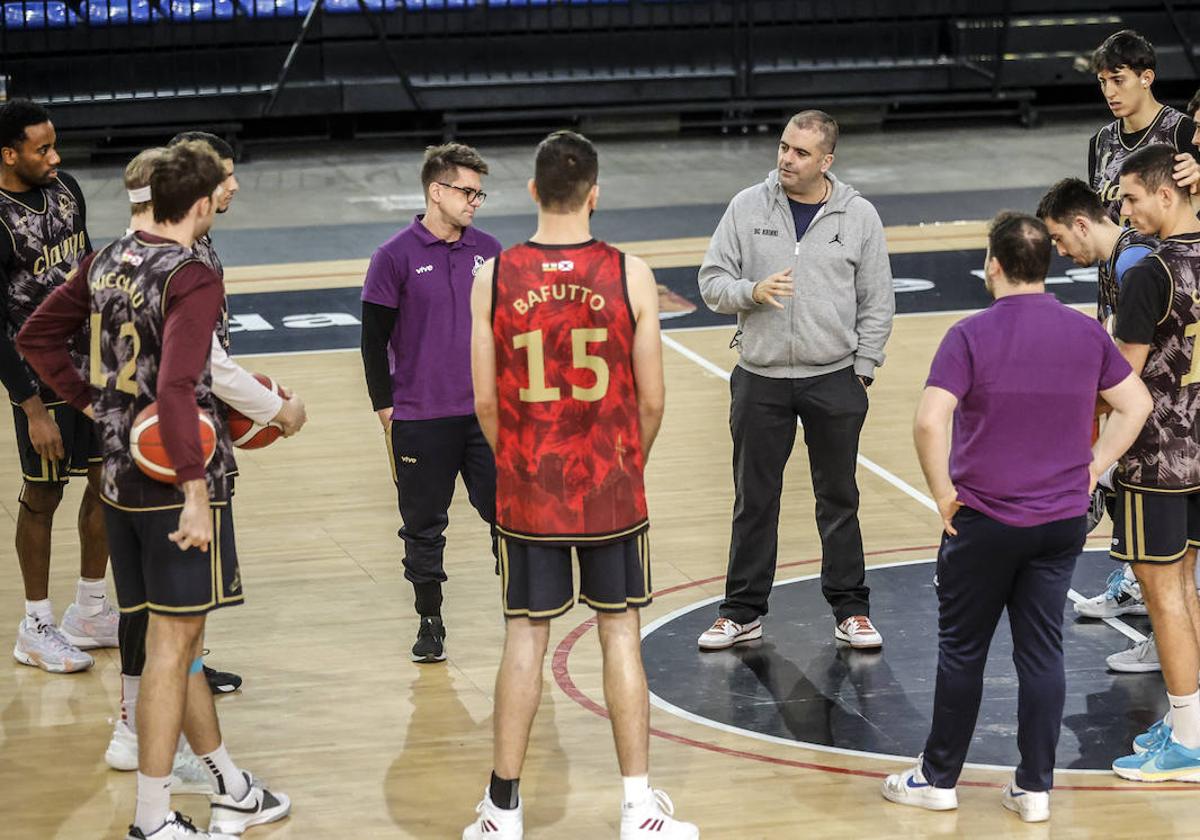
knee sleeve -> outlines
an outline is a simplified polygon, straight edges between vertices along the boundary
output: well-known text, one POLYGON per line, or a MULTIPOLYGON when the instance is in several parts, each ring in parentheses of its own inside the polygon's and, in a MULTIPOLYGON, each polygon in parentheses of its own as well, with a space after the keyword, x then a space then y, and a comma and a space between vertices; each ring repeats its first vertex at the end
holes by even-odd
POLYGON ((146 640, 148 628, 149 610, 142 610, 135 613, 120 613, 118 632, 122 675, 141 677, 145 665, 146 653, 146 640))

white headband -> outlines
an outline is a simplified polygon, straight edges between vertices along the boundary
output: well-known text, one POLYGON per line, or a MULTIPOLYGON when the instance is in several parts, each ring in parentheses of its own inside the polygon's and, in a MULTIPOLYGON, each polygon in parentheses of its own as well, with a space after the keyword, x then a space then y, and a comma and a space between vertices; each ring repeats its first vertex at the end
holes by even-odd
POLYGON ((149 186, 129 190, 128 194, 130 202, 135 204, 148 202, 152 200, 151 187, 149 186))

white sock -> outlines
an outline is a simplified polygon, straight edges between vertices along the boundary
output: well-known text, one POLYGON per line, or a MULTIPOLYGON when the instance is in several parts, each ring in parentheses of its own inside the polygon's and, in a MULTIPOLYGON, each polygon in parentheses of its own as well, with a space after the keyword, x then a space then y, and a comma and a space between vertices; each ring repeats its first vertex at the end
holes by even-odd
POLYGON ((75 603, 80 614, 88 617, 96 615, 103 611, 106 605, 106 586, 105 579, 89 579, 81 577, 77 583, 75 603))
POLYGON ((649 796, 650 792, 647 774, 642 776, 622 777, 624 789, 624 803, 628 805, 641 803, 649 796))
POLYGON ((226 794, 232 796, 235 800, 240 801, 249 793, 249 786, 243 773, 233 762, 223 743, 211 753, 199 756, 211 777, 216 791, 220 794, 226 794))
POLYGON ((25 612, 28 617, 33 619, 36 624, 55 625, 54 615, 51 602, 49 598, 37 601, 25 600, 25 612))
POLYGON ((1172 732, 1172 738, 1186 748, 1193 749, 1200 747, 1200 691, 1184 696, 1176 696, 1168 693, 1168 697, 1171 708, 1172 732))
POLYGON ((129 676, 122 673, 121 678, 122 683, 121 714, 122 718, 136 734, 136 709, 141 676, 129 676))
POLYGON ((134 821, 134 825, 148 835, 159 829, 166 821, 170 815, 170 776, 160 777, 145 776, 139 771, 137 775, 137 801, 134 821))

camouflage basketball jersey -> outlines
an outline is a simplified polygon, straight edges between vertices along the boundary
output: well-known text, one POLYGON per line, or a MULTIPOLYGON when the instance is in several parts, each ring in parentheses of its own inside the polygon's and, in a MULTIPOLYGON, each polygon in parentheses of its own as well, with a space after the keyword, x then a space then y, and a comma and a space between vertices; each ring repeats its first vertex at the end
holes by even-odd
MULTIPOLYGON (((213 245, 210 234, 205 234, 194 242, 192 250, 197 259, 215 272, 224 281, 223 266, 213 245)), ((221 313, 216 329, 216 333, 220 344, 225 350, 229 350, 231 343, 229 324, 229 314, 227 297, 223 297, 221 313)))
MULTIPOLYGON (((0 236, 10 236, 13 247, 13 258, 9 265, 3 266, 9 281, 4 297, 6 328, 11 341, 25 321, 52 290, 62 284, 84 256, 87 240, 79 205, 73 193, 59 181, 55 181, 40 190, 45 201, 40 211, 0 190, 0 236)), ((86 363, 87 333, 74 339, 69 347, 76 369, 83 370, 86 363)), ((59 398, 27 368, 30 383, 37 383, 43 402, 60 402, 59 398)))
POLYGON ((1170 106, 1163 106, 1140 140, 1131 146, 1126 145, 1121 136, 1121 120, 1114 121, 1099 131, 1093 139, 1095 170, 1090 173, 1091 185, 1100 198, 1112 220, 1121 224, 1119 185, 1120 169, 1127 157, 1139 148, 1155 144, 1164 144, 1178 149, 1176 130, 1186 115, 1170 106))
POLYGON ((1200 332, 1200 233, 1165 239, 1148 259, 1159 259, 1171 277, 1170 309, 1157 328, 1146 363, 1141 375, 1153 399, 1154 408, 1137 440, 1120 461, 1120 479, 1123 484, 1137 489, 1171 491, 1200 490, 1200 431, 1197 426, 1197 416, 1200 412, 1200 355, 1196 351, 1196 342, 1200 332))
MULTIPOLYGON (((134 232, 102 249, 92 262, 88 275, 91 303, 91 351, 89 361, 90 382, 100 393, 94 404, 104 460, 101 491, 107 501, 124 509, 140 510, 181 507, 185 498, 176 485, 150 479, 138 469, 129 450, 130 432, 136 415, 157 398, 158 373, 163 349, 164 307, 168 283, 179 269, 196 261, 192 252, 177 243, 151 243, 134 232)), ((211 375, 207 366, 196 388, 196 402, 213 419, 217 433, 217 451, 205 470, 211 501, 221 504, 229 499, 226 466, 232 459, 232 444, 211 390, 211 375)))
POLYGON ((1152 250, 1158 247, 1159 241, 1155 238, 1140 234, 1132 228, 1125 228, 1120 235, 1108 259, 1098 267, 1098 303, 1097 318, 1104 325, 1115 312, 1117 307, 1119 294, 1119 284, 1116 274, 1116 267, 1121 256, 1129 247, 1136 246, 1148 247, 1152 250))

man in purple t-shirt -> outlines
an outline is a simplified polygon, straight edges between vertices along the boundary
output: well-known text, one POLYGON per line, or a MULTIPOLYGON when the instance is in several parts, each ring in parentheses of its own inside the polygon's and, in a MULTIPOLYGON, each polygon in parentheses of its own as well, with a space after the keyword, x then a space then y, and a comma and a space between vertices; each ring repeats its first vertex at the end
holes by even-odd
POLYGON ((427 149, 421 175, 427 211, 382 245, 373 255, 363 287, 362 352, 369 394, 388 439, 402 522, 405 576, 413 585, 420 626, 411 657, 417 662, 444 661, 445 630, 441 615, 445 530, 456 478, 461 473, 472 505, 492 528, 495 554, 495 467, 492 454, 476 419, 470 365, 470 296, 474 275, 485 262, 501 253, 499 240, 471 226, 477 209, 485 202, 481 179, 489 169, 474 148, 453 143, 427 149))
POLYGON ((985 268, 986 285, 996 300, 991 307, 952 326, 935 355, 916 418, 914 436, 921 465, 945 528, 934 577, 939 599, 939 654, 932 725, 922 758, 914 768, 886 778, 882 794, 890 801, 935 810, 957 808, 955 787, 976 725, 988 647, 1003 610, 1009 613, 1019 685, 1018 745, 1022 756, 1013 781, 1005 787, 1003 804, 1029 822, 1049 819, 1049 794, 1065 696, 1062 635, 1063 610, 1077 556, 1083 548, 1091 490, 1102 473, 1134 442, 1151 408, 1148 392, 1096 320, 1061 304, 1043 288, 1050 261, 1050 236, 1043 222, 1031 216, 1002 212, 991 224, 985 268), (1114 409, 1097 442, 1090 447, 1097 393, 1114 409))

